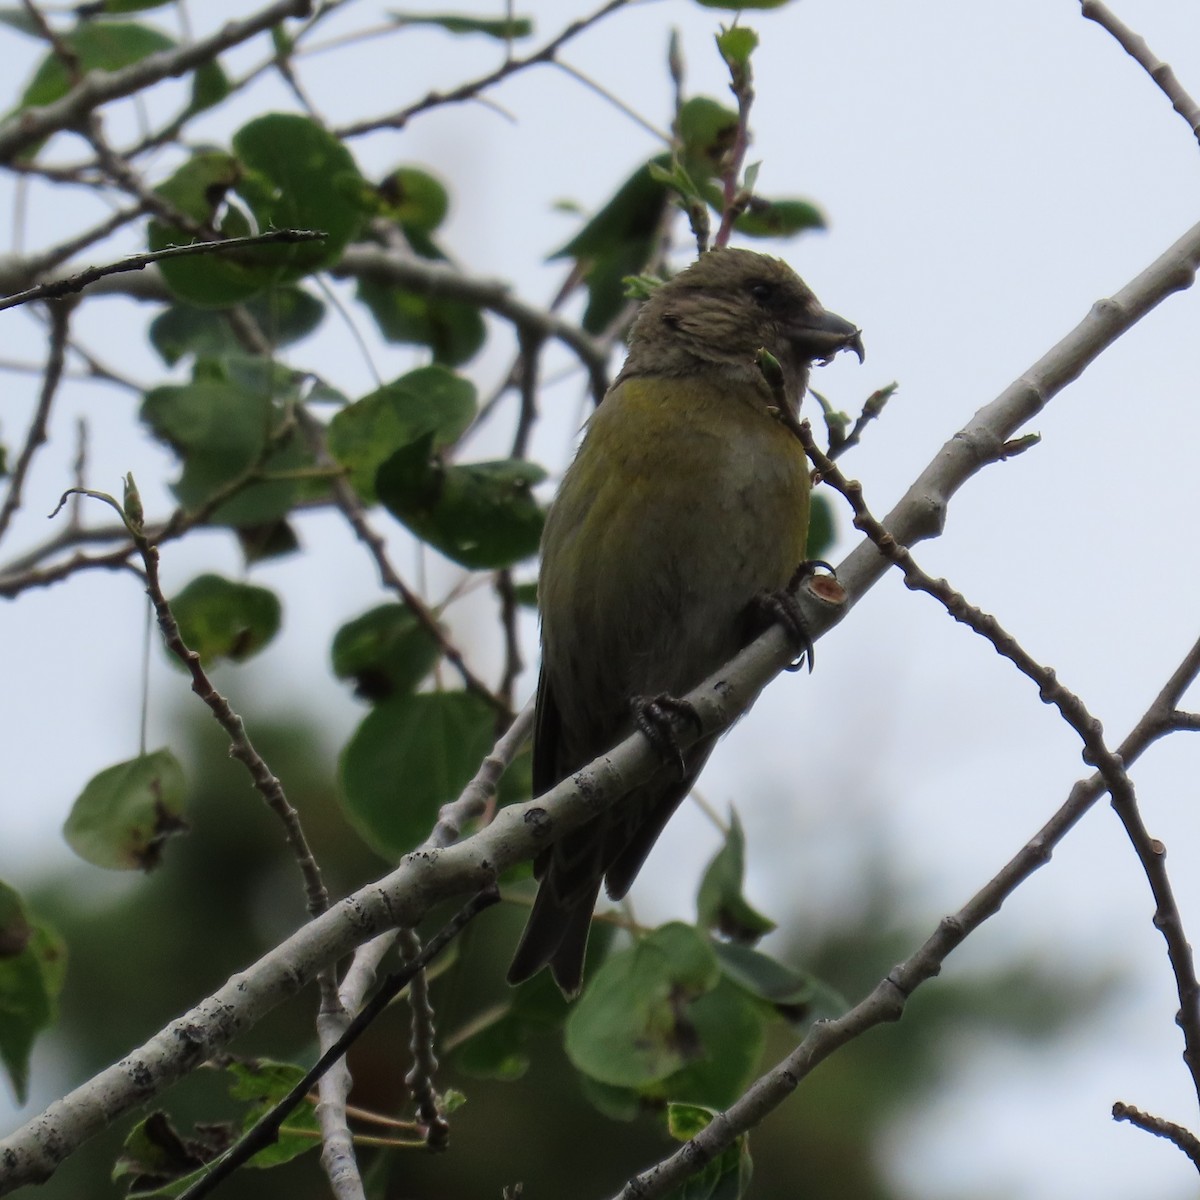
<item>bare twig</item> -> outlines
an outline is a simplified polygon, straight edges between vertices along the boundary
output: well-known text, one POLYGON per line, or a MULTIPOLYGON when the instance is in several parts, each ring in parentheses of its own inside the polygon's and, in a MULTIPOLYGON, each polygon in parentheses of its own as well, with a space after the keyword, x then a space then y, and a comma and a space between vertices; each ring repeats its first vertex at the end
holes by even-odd
POLYGON ((22 448, 15 464, 4 501, 0 506, 0 539, 4 535, 20 505, 23 488, 34 457, 41 446, 46 442, 49 415, 63 371, 71 307, 68 303, 50 305, 50 334, 47 360, 38 402, 22 448))
POLYGON ((1200 984, 1197 980, 1192 953, 1165 866, 1165 847, 1148 833, 1140 815, 1135 792, 1121 757, 1106 749, 1099 720, 1090 715, 1080 699, 1061 685, 1053 671, 1036 662, 994 618, 969 604, 944 579, 934 580, 916 564, 907 548, 899 544, 872 515, 863 501, 861 485, 847 479, 814 442, 808 422, 803 422, 799 431, 804 447, 821 477, 847 499, 854 512, 854 526, 867 535, 880 551, 903 572, 906 585, 934 597, 957 620, 986 638, 996 650, 1038 685, 1042 701, 1054 705, 1084 743, 1084 760, 1100 769, 1112 798, 1112 805, 1123 824, 1147 876, 1156 904, 1154 924, 1165 940, 1180 1003, 1176 1019, 1185 1039, 1184 1060, 1192 1077, 1193 1087, 1200 1100, 1200 984))
POLYGON ((326 235, 319 231, 287 229, 240 237, 169 247, 161 250, 133 255, 113 263, 90 267, 72 276, 44 283, 0 299, 0 311, 36 300, 58 298, 81 291, 90 284, 104 277, 127 272, 141 271, 150 265, 166 259, 201 254, 236 252, 248 247, 274 243, 292 243, 323 240, 326 235))
MULTIPOLYGON (((798 1047, 757 1080, 731 1107, 716 1116, 706 1128, 672 1155, 628 1181, 615 1200, 654 1200, 679 1186, 785 1101, 811 1071, 839 1048, 874 1026, 900 1019, 908 998, 920 985, 937 976, 945 959, 968 935, 989 919, 1030 875, 1050 861, 1054 849, 1090 808, 1109 791, 1109 781, 1099 772, 1073 786, 1065 802, 1015 856, 956 913, 943 919, 922 946, 878 983, 868 996, 839 1018, 815 1023, 798 1047)), ((1175 704, 1200 670, 1200 646, 1197 642, 1115 754, 1122 763, 1130 765, 1152 744, 1174 728, 1175 704)))
POLYGON ((0 125, 0 161, 5 163, 55 132, 75 126, 104 103, 136 93, 163 79, 180 76, 216 58, 221 52, 275 26, 287 18, 305 16, 311 11, 311 0, 278 0, 245 20, 228 22, 210 37, 149 55, 127 67, 112 72, 100 70, 89 72, 82 82, 59 100, 41 107, 22 111, 10 117, 0 125))
POLYGON ((381 129, 401 129, 416 115, 429 109, 476 99, 487 89, 532 65, 552 62, 559 49, 575 37, 613 12, 627 5, 631 0, 609 0, 600 9, 569 24, 555 37, 539 49, 524 57, 508 59, 496 70, 447 92, 431 91, 422 100, 387 115, 347 125, 335 130, 335 136, 341 139, 358 136, 381 129))
POLYGON ((1170 1141, 1186 1155, 1199 1172, 1200 1170, 1200 1139, 1185 1127, 1148 1113, 1122 1102, 1115 1102, 1112 1108, 1113 1119, 1117 1121, 1126 1121, 1145 1131, 1170 1141))
MULTIPOLYGON (((435 1051, 435 1014, 430 1000, 428 978, 425 970, 417 970, 412 976, 408 990, 408 1000, 411 1017, 410 1049, 413 1056, 413 1065, 404 1078, 414 1102, 418 1117, 424 1129, 425 1142, 429 1149, 437 1151, 446 1150, 449 1142, 449 1124, 441 1111, 434 1083, 439 1064, 435 1051)), ((419 961, 422 942, 414 929, 400 929, 398 938, 406 964, 419 961)))
POLYGON ((55 246, 23 258, 6 256, 0 260, 0 291, 16 290, 13 281, 18 278, 23 286, 57 267, 84 249, 108 237, 117 230, 144 215, 145 207, 140 204, 117 210, 102 222, 55 246))
MULTIPOLYGON (((397 594, 425 630, 437 644, 441 653, 457 672, 468 690, 479 696, 506 721, 511 720, 511 708, 471 671, 462 654, 448 637, 435 616, 424 602, 401 578, 389 559, 385 541, 370 525, 361 502, 348 482, 339 475, 330 481, 334 502, 374 560, 382 583, 397 594)), ((329 462, 324 442, 324 429, 320 422, 300 406, 296 406, 297 419, 319 462, 329 462)))
POLYGON ((511 568, 504 568, 496 573, 494 583, 496 594, 500 604, 500 618, 504 640, 504 664, 498 693, 511 708, 513 704, 515 684, 524 666, 517 626, 519 607, 513 575, 511 568))
POLYGON ((358 244, 347 247, 338 263, 329 269, 334 276, 374 279, 422 296, 437 296, 461 300, 492 312, 510 322, 520 331, 541 340, 556 339, 573 351, 588 372, 594 400, 598 403, 608 386, 606 370, 611 345, 605 340, 592 337, 570 322, 517 299, 507 283, 471 277, 448 265, 387 249, 358 244))
POLYGON ((81 80, 80 62, 78 54, 61 38, 47 20, 45 16, 32 0, 22 0, 23 9, 32 21, 42 38, 50 44, 54 54, 62 64, 73 86, 81 80))
POLYGON ((200 1200, 258 1152, 274 1142, 285 1118, 303 1101, 324 1072, 343 1057, 348 1049, 411 980, 436 958, 476 915, 499 900, 499 894, 494 885, 475 895, 426 945, 418 955, 385 980, 371 1000, 356 1016, 340 1039, 324 1053, 292 1090, 267 1113, 193 1185, 181 1193, 180 1200, 200 1200))
POLYGON ((160 630, 167 648, 191 676, 193 689, 231 739, 230 756, 242 762, 267 805, 281 821, 289 845, 304 878, 309 912, 314 917, 327 910, 329 901, 320 870, 301 825, 298 813, 288 801, 283 785, 254 746, 240 717, 212 684, 200 661, 200 656, 186 645, 161 585, 158 547, 136 529, 133 534, 135 544, 144 564, 147 593, 154 607, 160 630))
POLYGON ((1171 102, 1174 109, 1188 124, 1196 138, 1200 142, 1200 107, 1182 86, 1170 66, 1158 58, 1150 49, 1145 39, 1127 26, 1099 0, 1081 0, 1081 12, 1084 17, 1097 23, 1115 38, 1124 50, 1140 64, 1171 102))
MULTIPOLYGON (((494 804, 498 782, 528 738, 532 727, 533 707, 532 701, 511 723, 458 799, 442 806, 437 823, 420 850, 435 851, 456 843, 467 823, 484 818, 494 804)), ((363 1192, 347 1117, 351 1077, 344 1060, 322 1077, 317 1113, 322 1133, 322 1162, 338 1200, 357 1200, 363 1192)), ((342 981, 337 1011, 323 1011, 317 1027, 323 1053, 344 1033, 352 1014, 359 1010, 374 983, 379 964, 402 931, 393 929, 358 947, 342 981)), ((431 1034, 426 1040, 429 1055, 433 1054, 431 1034)))
POLYGON ((721 168, 723 198, 721 220, 713 244, 718 247, 727 246, 735 223, 745 210, 751 199, 751 190, 742 186, 742 169, 750 141, 749 119, 754 95, 749 57, 740 60, 722 51, 731 76, 730 88, 737 100, 738 116, 733 143, 724 157, 721 168))

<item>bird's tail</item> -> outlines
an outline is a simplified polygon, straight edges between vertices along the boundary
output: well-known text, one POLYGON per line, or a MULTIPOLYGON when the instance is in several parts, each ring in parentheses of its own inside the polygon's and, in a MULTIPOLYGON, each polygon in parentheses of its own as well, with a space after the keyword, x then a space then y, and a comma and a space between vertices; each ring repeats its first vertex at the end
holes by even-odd
POLYGON ((599 874, 584 889, 566 898, 561 897, 553 876, 553 862, 542 880, 529 918, 506 977, 510 984, 520 984, 548 964, 559 989, 569 998, 574 997, 581 989, 589 929, 600 886, 599 874))

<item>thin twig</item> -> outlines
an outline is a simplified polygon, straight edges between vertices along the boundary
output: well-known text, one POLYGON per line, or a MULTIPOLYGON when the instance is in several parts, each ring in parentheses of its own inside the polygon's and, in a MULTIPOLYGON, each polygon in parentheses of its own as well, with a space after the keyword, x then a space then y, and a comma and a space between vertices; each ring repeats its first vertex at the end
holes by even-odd
POLYGON ((500 900, 498 891, 493 886, 476 894, 425 946, 416 957, 386 979, 369 1003, 357 1014, 341 1038, 323 1054, 303 1078, 194 1184, 181 1194, 180 1200, 199 1200, 261 1150, 275 1142, 284 1119, 303 1101, 324 1072, 343 1057, 349 1048, 412 979, 437 957, 476 915, 500 900))
POLYGON ((1155 83, 1171 102, 1174 109, 1188 124, 1196 138, 1200 142, 1200 107, 1182 86, 1170 66, 1158 58, 1150 49, 1145 39, 1127 26, 1099 0, 1081 0, 1081 12, 1084 17, 1097 23, 1115 38, 1124 50, 1141 65, 1155 83))
MULTIPOLYGON (((422 968, 413 974, 407 991, 411 1018, 410 1048, 413 1058, 412 1066, 405 1078, 424 1132, 425 1143, 430 1150, 444 1151, 449 1145, 449 1124, 441 1111, 434 1083, 439 1064, 435 1051, 435 1015, 430 998, 427 973, 422 968)), ((415 930, 403 927, 397 934, 405 964, 419 961, 421 952, 421 941, 415 930)))
POLYGON ((201 254, 235 252, 248 247, 274 243, 286 244, 323 240, 326 235, 322 231, 283 229, 254 235, 181 245, 130 256, 113 263, 90 267, 72 276, 44 283, 15 294, 0 298, 0 311, 36 300, 58 298, 81 291, 90 284, 104 277, 127 272, 141 271, 150 265, 166 259, 201 254))
POLYGON ((517 624, 517 619, 520 606, 518 602, 511 568, 503 568, 496 573, 494 580, 495 591, 500 604, 500 618, 504 643, 504 662, 498 694, 512 709, 516 681, 524 667, 517 624))
MULTIPOLYGON (((437 619, 424 602, 402 579, 391 563, 384 538, 375 531, 367 520, 364 507, 345 477, 338 476, 329 481, 334 502, 374 560, 382 583, 397 594, 423 628, 437 644, 442 655, 458 673, 467 690, 479 696, 505 720, 512 720, 511 708, 498 696, 468 666, 461 652, 447 636, 437 619)), ((329 463, 329 459, 324 440, 324 426, 301 406, 296 407, 296 417, 319 463, 329 463)))
POLYGON ((742 169, 750 141, 749 119, 754 97, 751 68, 749 58, 739 61, 730 56, 724 56, 730 72, 730 88, 737 100, 738 116, 733 143, 724 157, 721 168, 723 195, 721 220, 713 244, 717 247, 726 247, 732 234, 735 222, 745 211, 751 199, 751 192, 742 186, 742 169))
POLYGON ((7 292, 15 289, 14 280, 19 279, 21 285, 28 286, 28 281, 35 279, 54 269, 84 249, 108 237, 119 229, 144 215, 145 208, 141 203, 115 211, 103 221, 79 234, 43 251, 21 258, 0 258, 0 291, 7 292), (20 271, 20 277, 13 275, 16 270, 20 271))
POLYGON ((53 28, 33 0, 21 0, 24 11, 31 19, 41 37, 49 43, 55 56, 61 63, 72 86, 80 82, 82 75, 79 56, 76 52, 53 28))
POLYGON ((34 457, 41 446, 46 443, 49 414, 62 376, 69 325, 71 304, 50 304, 50 332, 48 353, 44 376, 37 406, 23 445, 13 470, 8 489, 0 509, 0 538, 2 538, 20 506, 23 488, 34 457))
POLYGON ((421 296, 450 298, 464 301, 496 314, 531 336, 561 341, 578 357, 588 373, 594 400, 598 403, 608 388, 607 367, 611 343, 603 338, 594 338, 569 321, 517 299, 507 283, 472 277, 446 264, 380 247, 358 244, 347 247, 339 261, 329 269, 334 276, 377 280, 421 296))
POLYGON ((307 16, 312 8, 312 0, 278 0, 245 20, 228 22, 210 37, 149 55, 125 68, 115 71, 96 70, 89 72, 82 82, 60 99, 42 107, 22 110, 0 124, 0 163, 5 163, 57 131, 77 126, 87 115, 109 101, 132 95, 164 79, 182 76, 195 68, 215 60, 218 54, 292 17, 307 16))
POLYGON ((1110 751, 1104 743, 1100 722, 1087 711, 1080 698, 1062 686, 1054 671, 1036 662, 992 616, 971 605, 943 579, 933 579, 917 565, 908 549, 898 543, 867 509, 859 482, 848 480, 816 444, 807 421, 800 424, 800 438, 820 477, 846 498, 854 511, 853 525, 868 536, 878 549, 903 572, 906 586, 936 598, 954 618, 987 639, 1001 656, 1005 657, 1038 686, 1042 701, 1054 705, 1084 743, 1084 760, 1098 768, 1110 792, 1113 807, 1124 826, 1146 874, 1155 902, 1154 924, 1164 938, 1180 1004, 1176 1019, 1185 1040, 1184 1058, 1200 1101, 1200 988, 1191 951, 1165 867, 1166 847, 1150 836, 1141 817, 1134 788, 1120 756, 1110 751))
POLYGON ((509 58, 496 70, 447 92, 431 91, 421 100, 390 114, 344 126, 334 131, 340 140, 384 129, 401 129, 416 115, 429 109, 476 99, 487 89, 532 65, 551 62, 559 49, 572 39, 613 12, 627 5, 632 0, 610 0, 598 10, 569 24, 555 37, 539 49, 521 58, 509 58))
MULTIPOLYGON (((840 1018, 815 1023, 798 1047, 758 1079, 733 1105, 715 1117, 701 1132, 672 1155, 628 1181, 615 1200, 655 1200, 678 1187, 787 1099, 813 1070, 840 1047, 881 1023, 899 1020, 909 997, 919 986, 938 975, 945 959, 965 938, 1000 910, 1003 904, 1030 875, 1050 861, 1054 848, 1109 790, 1108 780, 1098 772, 1074 785, 1067 798, 1046 824, 956 913, 943 919, 921 947, 884 977, 866 997, 840 1018)), ((1116 753, 1121 762, 1131 766, 1151 744, 1172 730, 1176 703, 1200 671, 1200 645, 1197 641, 1116 753)))
POLYGON ((308 912, 314 917, 328 909, 328 893, 323 883, 320 870, 301 825, 298 813, 288 800, 282 783, 252 743, 242 719, 233 709, 226 698, 215 689, 201 663, 200 656, 186 645, 161 585, 158 546, 136 532, 133 538, 146 570, 146 587, 166 646, 191 676, 193 690, 205 704, 231 740, 229 755, 244 764, 256 789, 283 824, 287 841, 304 878, 308 912))
MULTIPOLYGON (((435 827, 418 852, 435 851, 456 843, 468 822, 484 819, 494 804, 499 780, 527 740, 532 727, 533 707, 532 701, 509 725, 459 798, 442 806, 435 827)), ((322 1163, 338 1200, 357 1200, 362 1194, 362 1185, 347 1118, 349 1110, 347 1102, 353 1080, 344 1059, 320 1079, 317 1113, 322 1133, 322 1163)), ((336 1011, 323 1011, 317 1026, 322 1053, 344 1033, 352 1013, 358 1012, 374 983, 380 962, 401 933, 393 928, 358 948, 340 986, 336 1011)), ((432 1055, 432 1037, 427 1041, 432 1055)))
POLYGON ((1170 1141, 1186 1155, 1196 1169, 1200 1172, 1200 1139, 1185 1127, 1121 1102, 1115 1102, 1112 1108, 1113 1120, 1128 1122, 1145 1131, 1170 1141))

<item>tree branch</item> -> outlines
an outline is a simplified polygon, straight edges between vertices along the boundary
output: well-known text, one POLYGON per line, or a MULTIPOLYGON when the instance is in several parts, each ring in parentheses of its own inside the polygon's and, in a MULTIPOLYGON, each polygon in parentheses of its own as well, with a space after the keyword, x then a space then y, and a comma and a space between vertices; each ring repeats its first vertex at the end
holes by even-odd
MULTIPOLYGON (((899 1020, 909 997, 920 985, 937 976, 946 957, 973 931, 982 925, 1032 873, 1049 862, 1054 848, 1110 788, 1110 782, 1100 771, 1075 784, 1063 805, 1005 866, 956 913, 943 919, 923 945, 879 982, 868 996, 839 1018, 815 1023, 801 1043, 784 1059, 763 1075, 732 1105, 674 1154, 628 1181, 614 1200, 653 1200, 678 1187, 786 1100, 812 1070, 845 1044, 881 1023, 899 1020)), ((1170 731, 1175 699, 1200 670, 1200 646, 1197 642, 1115 755, 1123 764, 1131 764, 1157 739, 1170 731)))
POLYGON ((274 243, 292 243, 323 240, 326 235, 320 231, 283 229, 242 237, 197 242, 129 256, 116 262, 89 267, 73 275, 44 283, 0 299, 0 311, 37 300, 60 298, 72 293, 77 293, 101 278, 123 273, 139 271, 164 259, 236 251, 252 246, 274 243))
POLYGON ((1081 0, 1081 14, 1087 19, 1095 22, 1112 35, 1126 52, 1139 63, 1170 101, 1174 109, 1188 124, 1197 140, 1200 141, 1200 107, 1183 87, 1168 64, 1159 59, 1150 49, 1146 40, 1127 26, 1099 0, 1081 0))
POLYGON ((0 124, 0 163, 5 163, 55 132, 78 125, 88 114, 104 103, 139 92, 164 79, 180 76, 216 58, 219 53, 277 25, 287 18, 307 16, 311 11, 311 0, 279 0, 244 21, 230 22, 210 37, 169 50, 157 52, 117 71, 94 70, 59 100, 47 105, 18 112, 0 124))

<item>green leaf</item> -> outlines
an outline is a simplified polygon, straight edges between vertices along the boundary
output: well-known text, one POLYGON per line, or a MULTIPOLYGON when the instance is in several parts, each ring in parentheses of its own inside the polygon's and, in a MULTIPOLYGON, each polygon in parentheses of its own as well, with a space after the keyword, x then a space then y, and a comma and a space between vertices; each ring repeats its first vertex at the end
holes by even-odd
POLYGON ((373 709, 355 731, 340 757, 339 774, 343 804, 349 821, 373 850, 393 861, 419 844, 432 830, 440 807, 460 794, 493 744, 495 714, 484 700, 467 692, 451 692, 396 696, 373 709))
POLYGON ((264 588, 229 581, 214 574, 204 574, 194 579, 170 601, 185 644, 200 656, 202 664, 207 667, 222 657, 241 663, 254 656, 273 639, 281 624, 281 605, 275 594, 264 588))
MULTIPOLYGON (((277 282, 283 269, 277 257, 264 256, 265 246, 237 251, 167 259, 158 265, 171 294, 188 303, 205 307, 223 307, 242 302, 277 282)), ((232 205, 222 210, 228 193, 243 179, 243 168, 236 158, 226 153, 207 151, 195 154, 155 191, 170 205, 198 223, 213 228, 224 237, 246 236, 254 231, 242 208, 232 205)), ((148 231, 148 246, 153 251, 193 241, 192 235, 163 222, 152 219, 148 231)))
POLYGON ((375 479, 378 496, 391 513, 403 522, 414 534, 457 563, 473 569, 494 569, 511 565, 537 553, 545 514, 532 495, 532 487, 546 477, 544 470, 520 459, 449 467, 431 457, 432 434, 393 453, 380 468, 375 479))
POLYGON ((730 824, 725 843, 708 865, 700 886, 697 900, 698 922, 702 928, 714 930, 734 941, 752 944, 776 927, 774 922, 757 912, 746 900, 743 894, 745 841, 742 827, 735 811, 731 810, 730 824))
MULTIPOLYGON (((233 1077, 229 1095, 248 1105, 241 1121, 209 1121, 197 1124, 189 1137, 179 1133, 166 1113, 157 1110, 129 1132, 110 1177, 115 1182, 124 1181, 129 1196, 177 1196, 204 1174, 210 1165, 303 1078, 304 1070, 292 1064, 253 1060, 228 1062, 226 1069, 233 1077)), ((305 1100, 284 1120, 276 1140, 248 1160, 247 1167, 264 1169, 285 1163, 319 1144, 319 1128, 311 1101, 305 1100)))
POLYGON ((18 1103, 24 1104, 28 1094, 29 1058, 36 1035, 54 1022, 65 971, 66 947, 49 927, 35 920, 16 891, 0 881, 0 1062, 8 1075, 18 1103))
POLYGON ((127 1196, 148 1197, 155 1196, 170 1197, 177 1196, 235 1141, 232 1124, 210 1122, 187 1139, 179 1133, 167 1113, 158 1109, 132 1127, 110 1174, 114 1183, 124 1182, 127 1196))
POLYGON ((691 1010, 693 1001, 713 989, 721 979, 712 947, 693 927, 672 922, 643 937, 634 946, 611 956, 601 967, 568 1017, 565 1044, 568 1057, 579 1070, 605 1084, 642 1089, 672 1076, 702 1052, 691 1010))
POLYGON ((102 11, 107 14, 121 14, 138 11, 144 11, 156 8, 164 7, 175 2, 175 0, 102 0, 102 11))
POLYGON ((751 237, 791 237, 807 230, 827 228, 824 214, 814 205, 804 200, 785 200, 771 201, 755 197, 750 203, 749 208, 735 221, 735 229, 741 234, 751 237))
POLYGON ((642 1090, 650 1097, 663 1100, 674 1098, 724 1108, 735 1101, 755 1077, 764 1048, 767 1011, 763 1005, 727 979, 723 977, 715 988, 695 1000, 687 1010, 699 1048, 693 1059, 672 1075, 642 1090))
POLYGON ((300 542, 292 525, 287 520, 280 519, 257 524, 238 527, 233 531, 243 555, 243 562, 248 566, 259 562, 292 554, 300 549, 300 542))
MULTIPOLYGON (((669 1192, 667 1200, 740 1200, 748 1191, 752 1170, 748 1135, 742 1134, 715 1158, 690 1177, 679 1187, 669 1192)), ((693 1104, 673 1103, 668 1105, 668 1132, 679 1142, 688 1142, 709 1125, 718 1112, 713 1109, 693 1104)))
POLYGON ((843 1014, 849 1006, 844 996, 822 980, 806 972, 796 970, 754 948, 729 943, 715 942, 714 949, 724 975, 730 982, 772 1006, 796 1030, 804 1030, 816 1020, 836 1017, 843 1014))
POLYGON ((486 327, 478 309, 464 301, 403 291, 391 284, 365 278, 358 281, 357 298, 367 306, 385 339, 394 343, 426 345, 430 348, 436 361, 451 366, 462 365, 476 354, 486 338, 486 327))
MULTIPOLYGON (((156 388, 147 394, 139 414, 155 436, 170 446, 184 464, 181 476, 172 488, 182 505, 195 510, 242 479, 246 485, 218 506, 209 519, 212 524, 254 527, 284 517, 301 494, 296 479, 259 480, 259 476, 273 471, 289 471, 312 464, 311 452, 295 432, 279 435, 286 414, 271 398, 272 386, 253 391, 223 377, 199 379, 189 384, 156 388)), ((197 375, 224 375, 237 365, 226 359, 219 365, 208 359, 197 362, 197 375)))
POLYGON ((792 0, 695 0, 699 5, 706 8, 739 11, 747 9, 765 10, 781 8, 792 0))
POLYGON ((646 1107, 646 1103, 640 1093, 633 1089, 606 1084, 587 1075, 580 1075, 579 1080, 584 1097, 598 1112, 614 1121, 632 1122, 642 1115, 646 1107))
MULTIPOLYGON (((149 325, 149 340, 168 366, 173 366, 187 354, 215 357, 241 351, 241 345, 232 330, 226 313, 184 304, 173 304, 166 309, 149 325)), ((282 347, 303 339, 321 323, 325 312, 325 305, 308 291, 289 285, 274 288, 249 300, 245 305, 248 311, 273 346, 282 347)))
MULTIPOLYGON (((232 1079, 228 1094, 234 1099, 249 1105, 242 1119, 241 1132, 246 1132, 262 1117, 279 1103, 305 1077, 305 1069, 292 1063, 261 1059, 231 1061, 225 1067, 232 1079)), ((306 1099, 292 1111, 281 1127, 277 1139, 252 1157, 247 1165, 260 1168, 273 1167, 290 1160, 319 1144, 319 1126, 312 1101, 306 1099)))
MULTIPOLYGON (((509 991, 504 1001, 471 1022, 472 1032, 453 1049, 455 1066, 474 1077, 510 1080, 522 1077, 530 1063, 529 1048, 534 1039, 561 1027, 572 1009, 547 972, 541 972, 509 991)), ((615 932, 612 924, 598 924, 593 930, 587 948, 587 965, 589 969, 605 958, 615 932)), ((591 1081, 584 1075, 585 1086, 591 1081)), ((641 1102, 633 1095, 635 1105, 641 1102)))
POLYGON ((324 231, 325 240, 271 249, 286 256, 288 280, 331 266, 361 226, 364 214, 361 197, 365 184, 349 151, 340 141, 311 118, 293 114, 271 114, 246 123, 233 137, 233 147, 242 163, 267 183, 267 192, 254 196, 245 190, 262 228, 300 228, 324 231))
POLYGON ((806 558, 810 560, 822 559, 834 543, 836 535, 832 506, 829 500, 825 495, 819 493, 811 497, 806 558))
POLYGON ((427 234, 431 233, 443 222, 449 207, 449 195, 441 182, 425 171, 414 167, 402 166, 389 173, 379 184, 378 195, 381 202, 381 214, 407 231, 417 231, 427 234))
POLYGON ((447 14, 413 14, 394 12, 389 15, 398 25, 434 25, 456 35, 477 33, 501 40, 511 40, 530 36, 534 28, 533 20, 522 17, 489 19, 447 14))
MULTIPOLYGON (((643 163, 625 180, 615 194, 585 225, 572 239, 551 255, 551 259, 570 258, 587 262, 632 242, 652 237, 658 228, 666 198, 665 188, 652 176, 649 163, 643 163)), ((669 171, 670 158, 664 155, 650 161, 669 171)))
POLYGON ((724 61, 734 70, 744 70, 748 63, 753 52, 760 45, 757 33, 748 27, 736 25, 730 28, 723 28, 716 38, 718 49, 724 61))
POLYGON ((536 610, 538 605, 538 590, 536 582, 528 582, 515 585, 513 590, 514 598, 518 604, 524 607, 536 610))
POLYGON ((454 1050, 454 1064, 457 1069, 476 1078, 493 1079, 505 1082, 515 1081, 525 1074, 531 1062, 528 1047, 530 1030, 526 1022, 508 1009, 501 1009, 454 1050))
POLYGON ((334 637, 331 654, 334 673, 340 679, 354 680, 356 694, 376 704, 394 695, 412 692, 433 667, 440 654, 439 645, 406 605, 394 603, 377 607, 342 626, 334 637))
POLYGON ((667 186, 653 175, 651 165, 670 171, 670 157, 663 155, 638 167, 624 182, 613 197, 596 213, 572 239, 552 255, 552 259, 567 257, 574 259, 584 268, 584 279, 590 294, 582 325, 589 333, 600 333, 613 319, 625 304, 624 277, 643 273, 654 253, 659 231, 671 194, 667 186))
POLYGON ((680 157, 690 176, 697 181, 710 178, 719 170, 724 156, 732 146, 737 135, 738 117, 736 112, 710 98, 701 96, 688 100, 681 109, 678 120, 678 137, 681 145, 680 157))
POLYGON ((111 766, 92 778, 75 801, 64 826, 64 836, 75 853, 93 865, 120 870, 151 870, 159 864, 166 839, 188 829, 183 816, 184 776, 182 767, 168 749, 161 749, 111 766))
POLYGON ((430 434, 435 451, 453 443, 468 427, 476 412, 475 389, 470 382, 437 364, 415 370, 380 388, 337 413, 330 422, 328 437, 330 454, 349 470, 351 483, 366 503, 376 502, 375 477, 381 465, 396 451, 430 434))
POLYGON ((214 107, 230 94, 232 87, 227 75, 216 60, 211 60, 200 65, 193 74, 192 98, 186 112, 194 114, 214 107))
MULTIPOLYGON (((65 45, 76 55, 81 72, 86 73, 93 70, 115 71, 139 61, 154 53, 173 48, 175 44, 171 38, 151 27, 129 23, 93 22, 82 24, 60 35, 65 45)), ((62 61, 53 50, 44 58, 24 92, 19 103, 19 109, 48 105, 65 96, 72 86, 72 79, 62 61)))
MULTIPOLYGON (((292 244, 272 244, 163 261, 164 279, 178 298, 199 306, 222 307, 243 301, 277 282, 290 282, 334 263, 361 225, 364 214, 362 194, 366 186, 348 150, 335 137, 306 116, 273 113, 247 123, 232 138, 236 156, 208 151, 195 155, 157 190, 160 195, 191 218, 230 238, 278 228, 301 228, 323 232, 324 240, 292 244), (242 204, 226 203, 231 189, 242 204)), ((191 243, 193 234, 156 219, 150 223, 149 243, 152 250, 191 243)))

